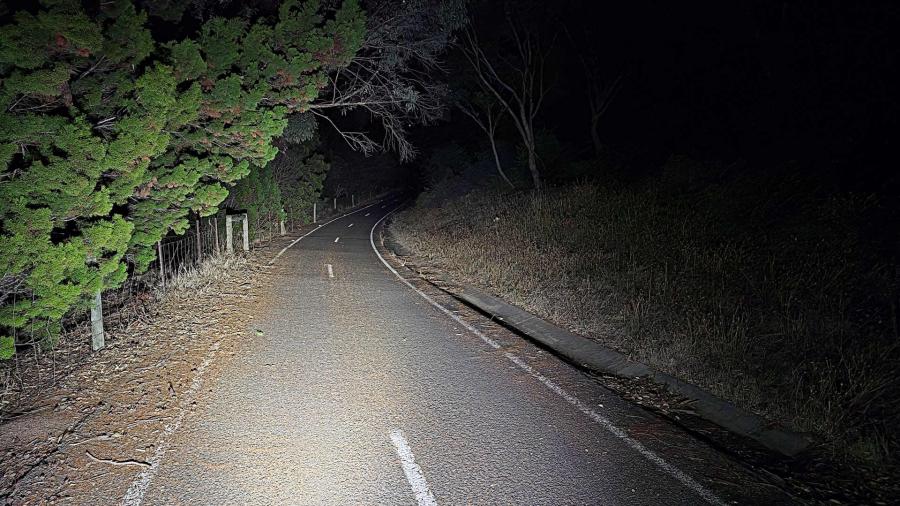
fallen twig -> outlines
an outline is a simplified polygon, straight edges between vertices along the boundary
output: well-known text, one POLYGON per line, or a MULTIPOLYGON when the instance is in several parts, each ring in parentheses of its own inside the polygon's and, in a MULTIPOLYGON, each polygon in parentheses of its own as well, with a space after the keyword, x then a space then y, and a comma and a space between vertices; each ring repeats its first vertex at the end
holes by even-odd
POLYGON ((85 454, 94 461, 97 462, 104 463, 112 465, 138 465, 148 467, 150 467, 151 464, 147 462, 133 459, 119 460, 111 459, 99 458, 93 455, 90 451, 86 450, 85 454))

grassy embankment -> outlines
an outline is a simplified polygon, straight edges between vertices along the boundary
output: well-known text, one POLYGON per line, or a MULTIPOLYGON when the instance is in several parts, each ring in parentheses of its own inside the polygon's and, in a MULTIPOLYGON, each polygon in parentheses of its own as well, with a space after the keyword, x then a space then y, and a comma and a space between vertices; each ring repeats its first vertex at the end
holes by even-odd
POLYGON ((719 185, 657 183, 640 189, 606 188, 591 184, 572 185, 536 194, 477 190, 460 198, 437 203, 433 195, 423 194, 417 206, 399 215, 391 227, 399 242, 461 279, 480 286, 525 309, 624 352, 635 359, 703 387, 743 407, 799 430, 818 434, 838 456, 871 463, 891 461, 900 410, 896 369, 898 353, 895 268, 866 236, 866 222, 880 210, 872 200, 854 197, 810 197, 802 187, 787 185, 782 181, 731 183, 719 185))

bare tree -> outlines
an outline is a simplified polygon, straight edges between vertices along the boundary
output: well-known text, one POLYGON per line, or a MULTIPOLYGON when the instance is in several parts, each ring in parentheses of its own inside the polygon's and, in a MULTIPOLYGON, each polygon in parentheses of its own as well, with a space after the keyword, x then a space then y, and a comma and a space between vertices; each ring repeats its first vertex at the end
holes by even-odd
POLYGON ((588 99, 591 115, 591 120, 590 131, 592 142, 596 156, 600 156, 603 151, 603 145, 600 138, 599 129, 602 118, 619 89, 622 78, 621 73, 612 80, 607 82, 595 77, 588 76, 588 99))
POLYGON ((587 33, 583 34, 581 40, 577 40, 566 27, 565 32, 575 52, 578 56, 584 75, 587 91, 588 104, 590 111, 590 134, 595 154, 598 158, 603 153, 603 145, 600 138, 599 129, 602 118, 620 89, 623 77, 622 73, 615 74, 615 77, 609 78, 613 73, 607 72, 601 59, 594 51, 584 50, 589 46, 590 37, 587 33))
POLYGON ((395 150, 404 161, 412 158, 417 152, 408 139, 408 128, 414 124, 431 124, 445 115, 448 93, 448 87, 438 79, 444 73, 441 56, 452 41, 453 32, 465 24, 464 0, 371 0, 363 3, 367 13, 367 26, 365 38, 361 48, 350 64, 331 75, 329 85, 311 106, 311 112, 335 128, 351 147, 368 154, 379 148, 395 150), (365 110, 381 125, 384 135, 381 142, 375 141, 370 132, 343 130, 327 111, 338 111, 343 115, 355 109, 365 110))
POLYGON ((497 171, 501 177, 511 188, 515 188, 503 169, 498 153, 496 142, 496 131, 503 114, 503 110, 499 108, 496 100, 483 94, 475 95, 472 100, 462 100, 457 103, 457 106, 463 114, 471 118, 482 131, 486 134, 491 148, 497 171))
POLYGON ((537 38, 527 33, 523 34, 508 13, 506 19, 513 38, 514 54, 508 57, 501 55, 488 55, 478 38, 474 29, 470 28, 465 31, 465 39, 461 45, 461 50, 475 74, 479 86, 485 93, 495 97, 501 110, 510 116, 520 136, 527 153, 527 163, 535 190, 541 188, 541 180, 536 149, 534 122, 548 91, 548 87, 545 82, 544 70, 549 50, 543 47, 537 38))

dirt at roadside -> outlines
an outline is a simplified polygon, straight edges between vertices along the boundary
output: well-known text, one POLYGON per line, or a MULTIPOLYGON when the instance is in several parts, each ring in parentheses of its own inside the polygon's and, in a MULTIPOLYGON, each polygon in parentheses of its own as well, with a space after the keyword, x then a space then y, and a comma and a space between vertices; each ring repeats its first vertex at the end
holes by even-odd
POLYGON ((243 257, 221 262, 201 279, 186 280, 167 291, 150 315, 123 328, 107 328, 107 348, 84 358, 54 385, 44 385, 40 393, 14 408, 20 414, 0 424, 0 499, 4 504, 52 504, 57 503, 106 504, 119 502, 136 475, 148 467, 165 428, 191 413, 197 397, 212 384, 219 370, 256 336, 251 322, 256 308, 265 302, 272 269, 265 263, 291 238, 285 236, 243 257))

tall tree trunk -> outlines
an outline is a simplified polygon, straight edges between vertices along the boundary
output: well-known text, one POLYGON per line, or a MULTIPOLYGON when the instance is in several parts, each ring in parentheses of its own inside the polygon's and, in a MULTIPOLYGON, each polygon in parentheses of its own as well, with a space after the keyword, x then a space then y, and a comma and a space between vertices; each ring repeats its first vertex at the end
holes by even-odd
POLYGON ((599 134, 599 130, 600 116, 599 114, 592 115, 590 133, 596 159, 599 158, 603 152, 603 145, 600 138, 599 134))
POLYGON ((541 181, 540 176, 537 165, 536 154, 533 147, 528 147, 528 166, 532 179, 535 190, 541 190, 541 181))
POLYGON ((509 179, 505 173, 502 167, 497 150, 495 140, 493 135, 489 135, 489 138, 492 151, 497 170, 500 175, 505 182, 511 187, 509 188, 515 189, 515 187, 509 179))

